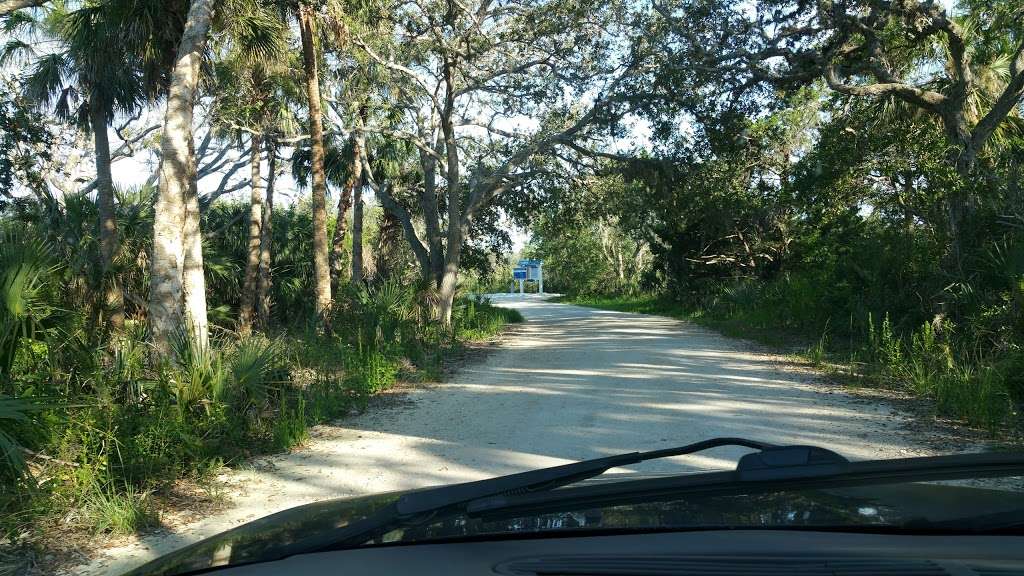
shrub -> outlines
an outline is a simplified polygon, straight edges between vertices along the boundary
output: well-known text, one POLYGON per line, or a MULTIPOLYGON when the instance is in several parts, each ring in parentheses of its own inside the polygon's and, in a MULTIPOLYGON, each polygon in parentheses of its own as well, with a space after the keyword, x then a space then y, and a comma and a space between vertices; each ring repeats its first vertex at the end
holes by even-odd
POLYGON ((383 351, 376 348, 372 343, 358 348, 345 356, 345 384, 352 389, 363 395, 373 394, 389 387, 394 383, 398 373, 399 365, 397 360, 383 351))
POLYGON ((273 422, 270 448, 274 451, 284 451, 299 445, 308 439, 308 424, 305 412, 305 400, 299 395, 294 407, 283 407, 273 422))

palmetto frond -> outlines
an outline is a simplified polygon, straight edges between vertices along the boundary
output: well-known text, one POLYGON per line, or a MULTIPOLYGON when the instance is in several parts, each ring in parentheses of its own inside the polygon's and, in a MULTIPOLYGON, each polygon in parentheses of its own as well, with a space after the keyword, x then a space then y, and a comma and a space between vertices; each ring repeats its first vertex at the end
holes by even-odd
POLYGON ((223 11, 232 15, 224 21, 225 31, 230 38, 234 48, 244 60, 252 66, 263 66, 268 65, 281 58, 287 49, 288 28, 283 20, 263 3, 256 0, 229 0, 228 4, 233 8, 223 11))
POLYGON ((49 246, 20 228, 8 227, 0 230, 0 379, 9 374, 19 347, 25 339, 32 339, 41 328, 43 321, 53 313, 52 300, 48 296, 53 287, 52 276, 55 269, 49 246))
POLYGON ((16 426, 24 426, 30 422, 29 414, 40 407, 36 404, 27 400, 0 395, 0 471, 5 468, 15 476, 19 476, 25 473, 26 467, 21 445, 16 440, 12 428, 16 426))
POLYGON ((38 23, 29 11, 16 11, 6 15, 0 22, 0 30, 6 34, 13 35, 22 32, 30 31, 38 23))
POLYGON ((280 388, 281 383, 286 379, 283 351, 277 342, 260 336, 253 336, 240 341, 228 359, 229 368, 232 379, 233 394, 237 396, 245 411, 253 411, 257 418, 276 388, 280 388))
MULTIPOLYGON (((339 146, 335 139, 325 138, 325 159, 324 163, 328 181, 337 186, 343 185, 348 179, 354 152, 352 143, 347 140, 339 146)), ((308 185, 311 172, 311 153, 309 147, 297 149, 292 157, 292 173, 297 183, 303 187, 308 185)))
MULTIPOLYGON (((121 23, 113 19, 105 4, 89 4, 76 10, 66 11, 59 4, 49 11, 44 21, 36 25, 37 29, 63 44, 63 50, 37 57, 33 68, 25 80, 25 95, 41 106, 53 106, 57 115, 64 120, 83 121, 87 116, 84 105, 94 106, 110 119, 116 112, 131 113, 143 102, 145 94, 142 82, 141 63, 123 42, 121 23)), ((9 43, 10 56, 25 55, 25 50, 9 43)))

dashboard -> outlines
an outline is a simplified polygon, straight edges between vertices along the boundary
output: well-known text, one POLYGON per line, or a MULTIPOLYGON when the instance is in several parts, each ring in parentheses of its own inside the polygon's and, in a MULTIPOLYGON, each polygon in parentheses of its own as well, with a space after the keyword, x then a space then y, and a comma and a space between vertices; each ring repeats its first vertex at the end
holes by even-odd
POLYGON ((721 530, 713 531, 565 537, 382 546, 295 556, 274 562, 221 569, 212 573, 218 576, 323 575, 428 575, 463 576, 503 575, 520 576, 748 576, 769 575, 834 576, 1024 576, 1024 536, 962 536, 867 534, 772 530, 721 530))

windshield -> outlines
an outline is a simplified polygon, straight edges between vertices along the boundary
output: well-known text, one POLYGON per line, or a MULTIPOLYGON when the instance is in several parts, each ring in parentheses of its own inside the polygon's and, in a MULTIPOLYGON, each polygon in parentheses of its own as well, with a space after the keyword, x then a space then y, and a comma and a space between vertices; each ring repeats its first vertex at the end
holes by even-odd
MULTIPOLYGON (((118 575, 212 537, 224 558, 266 558, 281 550, 269 535, 286 532, 289 555, 370 543, 397 545, 432 538, 493 538, 561 530, 680 530, 840 526, 849 530, 973 528, 981 521, 1013 525, 1019 482, 955 485, 1003 491, 1003 508, 960 509, 983 492, 920 491, 912 509, 881 486, 925 482, 910 467, 936 465, 917 458, 1024 453, 1024 0, 0 0, 0 573, 118 575), (641 495, 574 491, 609 470, 620 481, 716 472, 732 493, 695 493, 685 482, 641 495), (878 471, 855 463, 905 461, 897 473, 845 492, 878 471), (786 479, 800 483, 741 496, 737 485, 786 479)), ((975 478, 1019 474, 1007 460, 975 478)), ((969 481, 971 456, 950 480, 969 481)))

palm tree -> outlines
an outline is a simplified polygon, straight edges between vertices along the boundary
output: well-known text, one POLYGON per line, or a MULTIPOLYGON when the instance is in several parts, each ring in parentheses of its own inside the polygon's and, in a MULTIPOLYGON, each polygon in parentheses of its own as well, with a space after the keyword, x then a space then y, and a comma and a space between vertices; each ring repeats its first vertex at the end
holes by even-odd
POLYGON ((318 64, 318 59, 315 46, 316 25, 313 8, 302 0, 297 8, 302 49, 309 117, 309 127, 311 143, 312 200, 315 296, 316 311, 321 320, 325 320, 331 304, 331 285, 327 238, 326 191, 325 152, 318 64))
POLYGON ((344 270, 345 258, 345 239, 348 225, 347 216, 348 210, 352 204, 355 193, 356 187, 361 184, 362 152, 359 142, 354 135, 350 139, 347 147, 350 152, 345 155, 351 157, 345 181, 338 195, 338 204, 335 229, 333 235, 330 261, 331 281, 333 289, 337 290, 344 270))
POLYGON ((108 322, 113 329, 120 330, 124 320, 123 294, 113 267, 118 248, 118 225, 116 220, 108 126, 117 113, 131 114, 140 106, 144 98, 140 59, 126 49, 119 38, 117 23, 102 5, 90 5, 68 13, 59 6, 49 11, 49 17, 42 21, 32 21, 36 29, 62 42, 65 50, 41 56, 26 81, 27 95, 42 106, 54 106, 58 116, 91 131, 94 139, 96 174, 96 201, 98 210, 99 250, 104 306, 109 312, 108 322), (110 66, 109 62, 122 62, 120 66, 110 66))
POLYGON ((250 141, 250 211, 247 255, 241 291, 241 302, 238 327, 241 333, 251 332, 258 305, 257 288, 263 245, 264 206, 261 169, 265 135, 292 131, 289 104, 290 64, 285 59, 288 30, 279 14, 259 0, 237 0, 231 4, 231 18, 222 18, 226 34, 224 50, 214 50, 225 54, 214 67, 216 101, 213 112, 213 125, 233 134, 241 131, 248 134, 250 141))
MULTIPOLYGON (((332 290, 338 290, 345 270, 346 237, 348 230, 348 210, 352 205, 352 201, 357 184, 361 184, 361 149, 360 140, 353 135, 343 145, 339 145, 336 138, 326 137, 324 144, 324 170, 328 184, 338 190, 338 208, 332 240, 329 265, 332 290)), ((302 148, 292 155, 291 171, 300 187, 306 187, 311 179, 312 169, 311 150, 302 148)), ((357 238, 353 235, 353 248, 357 238)), ((354 220, 352 227, 356 228, 354 220)), ((358 230, 353 230, 354 235, 358 230)))
POLYGON ((266 200, 262 215, 263 219, 260 230, 260 253, 257 284, 256 304, 257 310, 257 323, 264 331, 270 327, 271 305, 270 295, 272 284, 272 231, 273 223, 274 191, 277 169, 277 144, 273 138, 269 138, 266 142, 268 162, 268 173, 266 191, 266 200))

